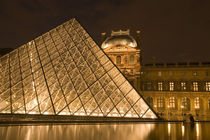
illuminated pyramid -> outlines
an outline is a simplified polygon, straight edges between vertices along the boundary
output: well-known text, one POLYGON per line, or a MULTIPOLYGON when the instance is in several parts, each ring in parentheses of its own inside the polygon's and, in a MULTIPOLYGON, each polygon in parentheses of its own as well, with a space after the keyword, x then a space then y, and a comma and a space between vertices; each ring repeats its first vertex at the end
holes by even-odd
POLYGON ((6 55, 0 58, 0 114, 31 114, 85 116, 114 117, 151 118, 157 118, 157 116, 149 107, 142 97, 136 91, 97 45, 75 19, 72 19, 55 28, 18 48, 6 55))

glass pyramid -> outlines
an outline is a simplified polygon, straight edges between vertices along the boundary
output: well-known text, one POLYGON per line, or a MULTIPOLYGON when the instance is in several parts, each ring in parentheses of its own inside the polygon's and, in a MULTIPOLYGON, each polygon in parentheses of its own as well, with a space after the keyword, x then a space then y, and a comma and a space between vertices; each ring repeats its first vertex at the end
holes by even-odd
POLYGON ((157 115, 150 108, 141 96, 136 91, 114 65, 110 60, 75 19, 72 19, 27 43, 0 58, 0 114, 31 114, 85 116, 114 117, 141 118, 157 118, 157 115))

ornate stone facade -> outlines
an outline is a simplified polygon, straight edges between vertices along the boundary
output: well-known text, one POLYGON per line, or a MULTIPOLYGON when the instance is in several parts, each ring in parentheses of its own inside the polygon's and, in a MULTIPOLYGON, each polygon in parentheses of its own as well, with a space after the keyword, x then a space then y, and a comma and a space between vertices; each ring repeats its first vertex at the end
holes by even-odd
POLYGON ((101 46, 105 52, 127 78, 133 84, 135 88, 141 92, 150 105, 159 115, 166 119, 186 119, 191 113, 196 119, 203 120, 210 120, 210 62, 196 63, 198 62, 188 63, 159 63, 147 64, 143 65, 140 60, 141 60, 140 49, 140 31, 137 31, 136 40, 136 46, 129 45, 131 41, 121 36, 126 35, 132 39, 134 38, 130 36, 129 31, 121 31, 116 32, 112 32, 111 36, 106 38, 106 33, 101 34, 104 41, 101 46), (107 46, 104 48, 105 44, 107 46))

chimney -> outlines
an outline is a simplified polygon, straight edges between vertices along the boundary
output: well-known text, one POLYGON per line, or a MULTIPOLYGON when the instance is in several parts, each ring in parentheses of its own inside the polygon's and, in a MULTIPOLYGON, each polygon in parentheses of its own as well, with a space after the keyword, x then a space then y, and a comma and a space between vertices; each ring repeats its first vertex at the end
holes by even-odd
POLYGON ((106 32, 102 32, 104 33, 101 33, 101 43, 103 43, 105 41, 106 37, 106 32))
POLYGON ((137 30, 136 33, 136 39, 137 45, 137 49, 140 49, 140 39, 141 41, 140 36, 141 31, 139 30, 137 30))

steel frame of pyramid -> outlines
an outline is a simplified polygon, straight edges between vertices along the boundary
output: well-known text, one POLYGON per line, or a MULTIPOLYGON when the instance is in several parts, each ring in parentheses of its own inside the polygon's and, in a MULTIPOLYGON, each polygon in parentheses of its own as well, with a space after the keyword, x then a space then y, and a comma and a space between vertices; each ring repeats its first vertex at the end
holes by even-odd
POLYGON ((158 118, 157 114, 152 110, 139 93, 132 87, 128 81, 95 42, 91 38, 75 19, 72 19, 27 43, 0 58, 0 114, 25 114, 58 115, 83 116, 110 117, 133 118, 158 118))

